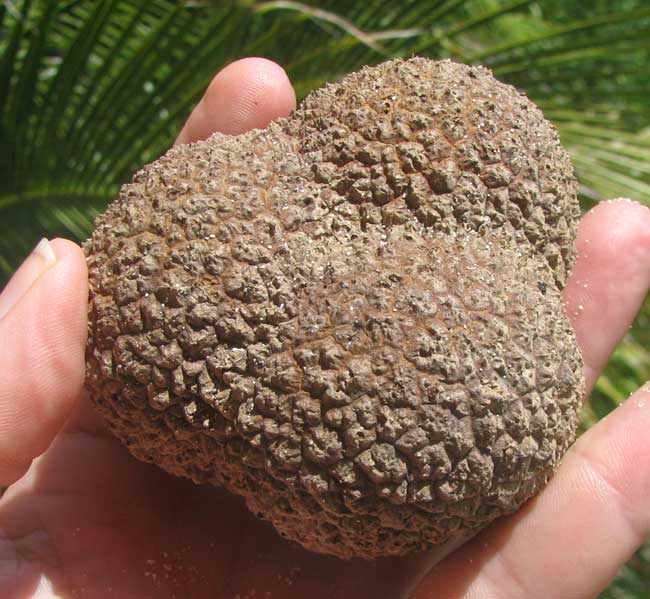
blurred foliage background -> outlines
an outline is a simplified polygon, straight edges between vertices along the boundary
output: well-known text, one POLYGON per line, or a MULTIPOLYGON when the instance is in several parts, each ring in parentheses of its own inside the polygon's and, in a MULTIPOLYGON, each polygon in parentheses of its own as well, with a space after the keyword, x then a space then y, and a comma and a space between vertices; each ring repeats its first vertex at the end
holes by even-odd
MULTIPOLYGON (((486 65, 501 79, 525 91, 556 125, 573 158, 581 186, 581 198, 585 210, 602 199, 625 196, 650 204, 650 3, 646 0, 367 0, 280 1, 60 0, 5 0, 0 5, 0 286, 40 238, 60 235, 77 240, 87 237, 95 217, 133 172, 165 151, 215 72, 232 60, 249 55, 263 55, 284 65, 300 96, 363 65, 415 54, 486 65)), ((604 373, 586 411, 582 428, 591 426, 619 404, 650 375, 650 305, 648 301, 604 373)), ((650 597, 650 548, 646 545, 633 557, 602 597, 607 599, 650 597)))

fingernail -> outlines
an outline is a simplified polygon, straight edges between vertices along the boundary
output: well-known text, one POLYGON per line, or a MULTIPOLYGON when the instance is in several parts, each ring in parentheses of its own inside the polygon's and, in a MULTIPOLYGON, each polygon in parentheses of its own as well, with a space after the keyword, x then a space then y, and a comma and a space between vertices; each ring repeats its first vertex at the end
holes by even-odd
POLYGON ((18 302, 46 269, 56 262, 56 256, 51 245, 47 239, 43 238, 14 274, 0 295, 0 319, 2 319, 18 302))

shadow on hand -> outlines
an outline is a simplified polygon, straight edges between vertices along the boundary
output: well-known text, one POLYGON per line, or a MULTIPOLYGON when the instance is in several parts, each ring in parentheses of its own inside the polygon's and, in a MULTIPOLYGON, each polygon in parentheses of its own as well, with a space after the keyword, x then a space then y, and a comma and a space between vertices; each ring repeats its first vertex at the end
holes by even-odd
MULTIPOLYGON (((384 558, 372 561, 346 560, 314 554, 280 537, 269 524, 249 513, 242 500, 218 488, 202 486, 168 475, 155 467, 135 460, 121 445, 107 435, 73 431, 62 434, 23 479, 11 488, 0 502, 0 523, 10 542, 5 544, 15 552, 16 569, 6 565, 0 579, 0 597, 27 598, 33 597, 43 578, 50 581, 54 595, 64 598, 89 597, 93 599, 205 599, 345 599, 406 598, 430 567, 452 548, 400 558, 384 558)), ((463 595, 459 586, 456 593, 444 593, 444 598, 463 595)))

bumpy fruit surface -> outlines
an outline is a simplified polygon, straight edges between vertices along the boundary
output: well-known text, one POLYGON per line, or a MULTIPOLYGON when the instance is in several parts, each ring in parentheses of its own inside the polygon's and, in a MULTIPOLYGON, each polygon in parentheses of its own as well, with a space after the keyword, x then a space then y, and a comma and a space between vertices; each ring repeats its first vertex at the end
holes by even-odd
POLYGON ((244 497, 252 511, 271 521, 280 533, 312 550, 345 557, 399 555, 474 533, 501 515, 512 512, 544 485, 574 438, 583 389, 582 362, 560 295, 573 261, 578 208, 573 170, 552 126, 526 97, 496 81, 486 69, 418 58, 370 67, 311 94, 291 117, 235 138, 217 134, 206 141, 178 147, 139 172, 101 218, 86 245, 91 287, 86 382, 98 410, 135 456, 195 482, 221 484, 244 497))

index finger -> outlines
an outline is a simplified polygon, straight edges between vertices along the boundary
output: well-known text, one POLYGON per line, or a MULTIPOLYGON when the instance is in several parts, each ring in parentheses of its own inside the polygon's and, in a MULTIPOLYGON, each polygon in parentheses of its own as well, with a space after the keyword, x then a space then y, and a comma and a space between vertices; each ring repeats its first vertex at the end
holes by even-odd
POLYGON ((279 117, 288 115, 296 106, 295 92, 283 68, 271 61, 263 58, 250 57, 236 61, 227 66, 216 75, 208 87, 203 97, 192 112, 175 143, 183 144, 207 138, 214 132, 237 135, 256 128, 265 128, 269 122, 279 117))

